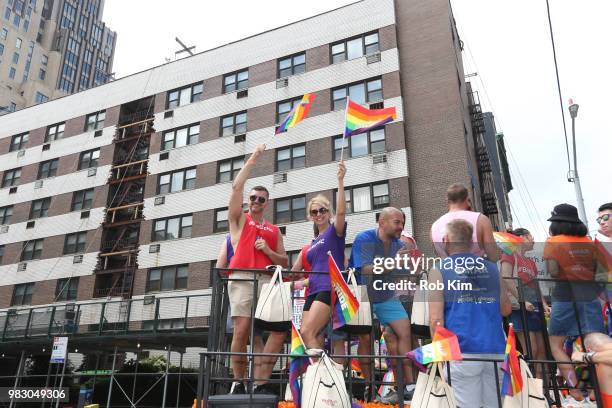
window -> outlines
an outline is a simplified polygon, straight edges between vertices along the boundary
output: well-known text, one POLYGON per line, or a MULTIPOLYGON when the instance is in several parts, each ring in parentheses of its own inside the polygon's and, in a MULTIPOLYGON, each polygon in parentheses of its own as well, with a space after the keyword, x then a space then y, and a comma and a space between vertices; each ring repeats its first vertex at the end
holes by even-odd
POLYGON ((46 102, 49 100, 48 96, 45 95, 37 91, 35 99, 36 104, 38 104, 46 102))
MULTIPOLYGON (((345 192, 347 203, 347 213, 352 213, 356 212, 369 211, 376 209, 380 209, 388 206, 390 201, 389 198, 389 191, 388 182, 383 183, 346 188, 345 192)), ((336 198, 336 194, 334 194, 334 201, 336 198)))
POLYGON ((333 140, 334 156, 334 160, 339 160, 341 155, 341 148, 344 143, 344 158, 356 157, 385 151, 385 129, 381 128, 364 133, 345 138, 341 136, 336 136, 333 140))
POLYGON ((79 279, 78 277, 72 278, 58 279, 55 294, 55 301, 73 301, 77 300, 77 295, 79 279))
POLYGON ((162 194, 195 188, 196 182, 196 168, 189 168, 159 175, 157 194, 162 194))
POLYGON ((10 79, 14 79, 16 74, 16 71, 14 67, 11 67, 9 71, 9 77, 10 79))
POLYGON ((93 200, 94 193, 94 189, 92 188, 90 189, 82 190, 74 192, 71 205, 71 211, 91 209, 93 200))
POLYGON ((84 252, 86 248, 86 241, 87 231, 77 232, 78 233, 67 234, 65 240, 63 254, 73 254, 77 253, 84 252))
POLYGON ((42 253, 43 245, 43 239, 39 239, 37 240, 31 240, 24 243, 22 248, 21 261, 25 261, 29 260, 40 259, 42 253))
POLYGON ((3 55, 4 49, 4 45, 2 44, 0 44, 0 56, 3 55))
POLYGON ((10 206, 0 207, 0 225, 5 225, 9 224, 13 213, 13 207, 12 205, 10 206))
POLYGON ((50 141, 61 139, 64 136, 65 122, 49 126, 46 133, 44 141, 46 143, 50 141))
POLYGON ((98 165, 98 161, 100 153, 100 149, 94 149, 96 150, 85 151, 80 154, 79 165, 78 169, 80 170, 88 168, 97 167, 98 165))
POLYGON ((5 40, 7 39, 8 31, 6 28, 3 28, 0 32, 0 39, 5 40))
POLYGON ((10 306, 18 306, 27 305, 31 304, 32 300, 32 296, 34 291, 35 283, 31 282, 32 283, 27 283, 15 285, 14 289, 13 298, 10 306))
POLYGON ((278 102, 276 110, 276 123, 279 124, 283 121, 288 113, 294 108, 300 104, 302 97, 298 97, 290 100, 278 102))
POLYGON ((187 238, 191 237, 192 227, 192 214, 165 219, 157 220, 154 221, 153 241, 158 241, 175 239, 180 238, 187 238))
POLYGON ((162 291, 183 289, 187 289, 188 271, 188 265, 180 265, 176 266, 166 266, 168 267, 150 269, 149 271, 146 288, 146 292, 162 291))
POLYGON ((171 130, 163 134, 162 150, 167 150, 197 143, 200 130, 200 124, 195 124, 183 128, 171 130))
POLYGON ((299 54, 281 59, 278 60, 278 65, 277 78, 281 78, 290 76, 305 72, 305 53, 301 53, 299 54))
POLYGON ((13 136, 11 140, 11 143, 9 151, 15 151, 23 149, 26 146, 29 139, 29 133, 24 133, 22 134, 13 136))
POLYGON ((336 88, 332 90, 332 106, 334 110, 345 109, 347 93, 352 101, 363 105, 364 104, 382 100, 383 99, 382 88, 382 81, 380 78, 376 78, 336 88))
POLYGON ((48 62, 48 56, 46 55, 42 55, 41 59, 41 63, 43 66, 47 66, 48 62))
POLYGON ((277 149, 276 154, 276 171, 283 171, 305 167, 305 145, 299 145, 297 146, 292 146, 287 148, 277 149))
POLYGON ((105 115, 105 111, 102 111, 88 115, 87 116, 86 120, 85 131, 88 131, 97 130, 103 127, 104 125, 105 115))
POLYGON ((59 161, 59 159, 53 159, 41 163, 39 166, 38 174, 37 178, 38 180, 46 178, 55 176, 57 172, 59 161))
POLYGON ((22 44, 22 40, 21 38, 17 38, 16 41, 15 47, 16 49, 20 49, 22 44))
POLYGON ((11 13, 11 9, 10 7, 6 7, 4 17, 6 20, 10 20, 11 13))
POLYGON ((223 93, 228 93, 237 90, 248 88, 248 69, 240 71, 225 75, 223 79, 223 93))
POLYGON ((203 91, 203 83, 198 83, 189 86, 174 90, 168 92, 167 97, 166 109, 172 109, 176 107, 185 105, 201 100, 203 91))
POLYGON ((5 247, 4 245, 0 245, 0 266, 2 263, 2 259, 4 255, 5 247))
POLYGON ((219 162, 217 177, 217 182, 220 183, 225 182, 232 181, 244 165, 244 157, 239 157, 219 162))
POLYGON ((18 64, 19 58, 19 53, 15 52, 14 53, 12 59, 12 63, 14 64, 18 64))
POLYGON ((20 180, 21 172, 21 168, 17 168, 17 169, 8 170, 4 172, 2 183, 2 188, 14 186, 19 184, 20 180))
POLYGON ((223 232, 229 230, 228 215, 228 208, 216 209, 214 215, 215 219, 214 228, 214 232, 223 232))
POLYGON ((276 224, 294 221, 306 220, 306 211, 305 209, 306 205, 305 196, 300 196, 283 199, 275 199, 275 222, 276 224))
POLYGON ((247 111, 229 115, 222 117, 221 122, 221 136, 233 135, 246 133, 247 129, 247 111))
POLYGON ((340 41, 331 45, 331 63, 334 64, 345 60, 349 60, 370 54, 375 53, 379 51, 379 44, 378 33, 371 33, 347 40, 340 41))
POLYGON ((48 212, 50 205, 51 201, 51 197, 41 199, 32 201, 30 212, 30 219, 34 219, 48 216, 48 212))

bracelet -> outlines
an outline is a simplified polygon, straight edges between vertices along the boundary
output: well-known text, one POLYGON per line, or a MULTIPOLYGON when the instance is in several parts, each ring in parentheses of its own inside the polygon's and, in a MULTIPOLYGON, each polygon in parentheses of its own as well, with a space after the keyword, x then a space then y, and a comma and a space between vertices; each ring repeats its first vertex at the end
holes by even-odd
POLYGON ((588 352, 583 355, 583 362, 584 362, 588 364, 593 364, 593 358, 595 354, 595 352, 588 352))

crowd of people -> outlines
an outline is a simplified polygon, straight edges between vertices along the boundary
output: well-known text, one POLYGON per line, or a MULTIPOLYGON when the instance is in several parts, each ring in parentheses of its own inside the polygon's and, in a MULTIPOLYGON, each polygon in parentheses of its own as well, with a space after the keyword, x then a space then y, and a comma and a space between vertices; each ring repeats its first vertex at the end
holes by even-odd
MULTIPOLYGON (((429 325, 432 334, 440 324, 457 335, 463 356, 501 360, 506 344, 505 323, 513 326, 524 354, 535 360, 553 359, 561 363, 574 362, 597 365, 597 376, 605 407, 612 407, 612 343, 603 323, 608 296, 604 283, 611 272, 612 203, 601 205, 597 219, 599 230, 592 241, 574 206, 567 204, 555 205, 550 218, 550 235, 544 245, 545 272, 555 279, 551 294, 544 294, 538 283, 539 267, 527 254, 535 247, 533 235, 523 227, 508 231, 522 241, 517 250, 510 254, 501 251, 495 241, 492 224, 487 216, 472 210, 468 189, 460 184, 452 184, 447 191, 448 211, 431 226, 431 243, 440 261, 427 274, 428 283, 437 288, 428 292, 429 325), (577 337, 584 340, 584 348, 568 355, 563 345, 577 337), (547 351, 545 339, 549 341, 550 355, 547 351)), ((405 230, 406 216, 399 208, 387 207, 380 212, 377 227, 357 232, 353 242, 350 257, 344 256, 348 225, 346 220, 347 204, 344 191, 345 164, 340 160, 337 173, 338 190, 335 211, 328 197, 319 194, 308 202, 307 215, 313 224, 313 237, 303 247, 292 267, 294 289, 308 288, 299 331, 307 349, 322 349, 327 334, 335 354, 345 354, 346 333, 331 329, 332 297, 328 263, 328 253, 342 269, 352 268, 359 284, 366 284, 373 315, 379 323, 390 355, 404 355, 414 348, 410 317, 411 293, 389 289, 391 283, 403 279, 419 280, 420 270, 383 266, 381 270, 374 270, 377 258, 422 257, 413 238, 405 230)), ((247 346, 252 335, 252 351, 270 354, 280 353, 289 333, 281 328, 269 327, 266 342, 260 327, 251 334, 255 276, 259 289, 272 278, 265 268, 269 265, 289 266, 280 228, 264 219, 264 212, 270 201, 268 189, 257 185, 248 192, 248 212, 243 211, 243 196, 247 179, 266 146, 260 144, 234 179, 228 210, 229 232, 220 249, 217 267, 231 270, 228 292, 233 330, 231 347, 233 382, 229 393, 276 393, 269 382, 277 357, 255 357, 253 388, 246 381, 247 346), (260 269, 259 273, 240 271, 246 269, 260 269)), ((449 367, 458 407, 492 407, 498 404, 494 363, 486 361, 453 361, 449 367)), ((558 369, 570 390, 562 406, 589 406, 590 396, 577 387, 578 383, 573 364, 559 364, 558 369)), ((402 368, 405 400, 410 400, 415 390, 415 370, 409 359, 402 359, 402 368)), ((372 348, 371 330, 354 333, 358 343, 357 355, 370 355, 372 348)), ((360 358, 361 366, 367 384, 374 374, 368 358, 360 358)), ((374 399, 374 391, 366 387, 362 400, 374 399)), ((544 378, 543 364, 536 365, 536 377, 544 378)), ((398 361, 393 360, 393 370, 399 372, 398 361)))

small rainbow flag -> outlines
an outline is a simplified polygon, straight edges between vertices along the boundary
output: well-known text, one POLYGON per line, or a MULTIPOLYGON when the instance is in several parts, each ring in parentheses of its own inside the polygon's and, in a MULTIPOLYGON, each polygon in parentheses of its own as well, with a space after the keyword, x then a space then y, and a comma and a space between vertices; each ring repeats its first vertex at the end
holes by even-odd
MULTIPOLYGON (((382 397, 384 397, 391 389, 392 385, 390 384, 381 384, 381 385, 378 390, 378 394, 382 397)), ((382 380, 383 383, 391 383, 395 382, 393 371, 390 369, 385 374, 382 380)))
POLYGON ((364 378, 363 373, 359 360, 355 359, 351 359, 351 370, 355 372, 356 373, 358 378, 362 379, 364 378))
POLYGON ((345 325, 357 314, 359 306, 359 302, 350 290, 330 252, 328 250, 328 263, 330 278, 332 289, 332 307, 333 329, 335 330, 345 325))
POLYGON ((509 327, 505 352, 505 359, 501 366, 501 368, 504 372, 502 383, 502 388, 501 393, 504 395, 513 396, 521 392, 523 385, 523 381, 520 370, 520 366, 518 357, 518 353, 516 349, 516 339, 512 324, 509 327))
POLYGON ((290 365, 289 368, 289 384, 293 399, 297 408, 300 408, 301 404, 301 394, 299 377, 305 373, 307 368, 311 362, 309 357, 302 356, 306 353, 306 348, 294 323, 292 321, 291 338, 290 365))
POLYGON ((348 137, 352 135, 363 133, 397 119, 396 107, 380 109, 368 109, 348 99, 347 101, 345 127, 344 137, 348 137))
POLYGON ((437 362, 458 360, 462 360, 462 357, 457 336, 449 330, 441 326, 438 326, 431 343, 416 349, 407 353, 407 356, 414 361, 421 371, 426 371, 425 365, 433 362, 437 362))
POLYGON ((312 104, 316 97, 316 95, 312 93, 307 93, 303 95, 301 102, 290 111, 274 133, 279 134, 285 132, 296 125, 301 121, 306 118, 310 109, 312 104))
POLYGON ((493 232, 494 239, 497 245, 502 251, 508 255, 512 255, 519 250, 522 243, 525 242, 523 238, 507 232, 493 232))

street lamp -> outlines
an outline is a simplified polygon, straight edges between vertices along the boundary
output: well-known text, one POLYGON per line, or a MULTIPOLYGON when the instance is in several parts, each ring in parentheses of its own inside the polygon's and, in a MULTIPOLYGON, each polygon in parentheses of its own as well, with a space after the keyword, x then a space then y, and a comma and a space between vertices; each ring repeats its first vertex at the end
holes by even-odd
POLYGON ((573 157, 573 161, 574 165, 573 172, 570 172, 570 176, 569 181, 574 183, 576 196, 579 215, 583 222, 587 227, 588 231, 588 219, 586 215, 581 187, 578 174, 577 165, 577 152, 576 148, 575 125, 575 120, 577 116, 579 105, 574 103, 571 98, 569 101, 569 110, 572 122, 572 135, 573 157))

